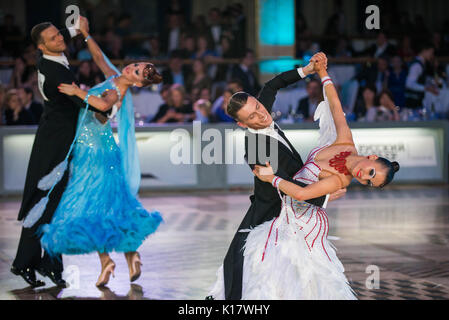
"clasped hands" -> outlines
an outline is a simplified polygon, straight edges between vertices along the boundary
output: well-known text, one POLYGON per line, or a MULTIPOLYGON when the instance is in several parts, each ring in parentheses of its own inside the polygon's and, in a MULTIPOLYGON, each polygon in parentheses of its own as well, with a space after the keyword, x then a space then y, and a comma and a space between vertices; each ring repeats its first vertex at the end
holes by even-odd
POLYGON ((328 60, 326 56, 323 52, 319 52, 314 55, 311 58, 308 65, 303 68, 303 71, 306 76, 309 75, 319 72, 324 69, 327 69, 327 64, 328 60))

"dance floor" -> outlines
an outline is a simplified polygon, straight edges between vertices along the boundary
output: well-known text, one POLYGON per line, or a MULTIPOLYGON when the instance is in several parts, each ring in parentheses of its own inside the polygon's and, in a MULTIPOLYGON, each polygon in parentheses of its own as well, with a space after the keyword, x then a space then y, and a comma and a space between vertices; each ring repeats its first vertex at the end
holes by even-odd
MULTIPOLYGON (((117 265, 115 274, 107 288, 99 289, 94 286, 100 270, 100 264, 97 255, 64 256, 65 276, 71 284, 71 288, 61 289, 54 287, 49 279, 45 279, 48 286, 32 290, 20 277, 12 275, 9 270, 16 251, 21 223, 15 220, 20 204, 18 198, 0 198, 0 299, 204 299, 215 280, 215 274, 223 259, 230 241, 249 205, 249 191, 232 192, 176 193, 142 194, 141 198, 147 209, 157 209, 162 212, 166 223, 140 247, 143 265, 141 278, 130 285, 127 265, 123 255, 115 253, 111 255, 117 265)), ((346 274, 359 299, 449 299, 449 186, 404 186, 370 191, 353 187, 343 199, 330 203, 328 210, 330 225, 329 235, 346 270, 346 274), (369 280, 379 275, 379 285, 369 280)))

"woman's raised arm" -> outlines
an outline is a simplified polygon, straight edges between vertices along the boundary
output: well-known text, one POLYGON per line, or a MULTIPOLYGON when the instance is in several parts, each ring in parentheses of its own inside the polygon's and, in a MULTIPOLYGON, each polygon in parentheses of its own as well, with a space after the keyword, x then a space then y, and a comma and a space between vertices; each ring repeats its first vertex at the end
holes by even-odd
POLYGON ((352 134, 345 117, 338 94, 332 81, 328 75, 327 71, 322 61, 315 62, 315 69, 320 77, 324 88, 324 92, 328 100, 335 125, 337 134, 336 142, 353 142, 352 134))
POLYGON ((107 63, 104 58, 102 51, 94 39, 89 35, 88 30, 88 22, 86 18, 80 16, 80 31, 84 37, 87 44, 89 50, 92 56, 93 60, 104 74, 106 78, 117 74, 107 63))

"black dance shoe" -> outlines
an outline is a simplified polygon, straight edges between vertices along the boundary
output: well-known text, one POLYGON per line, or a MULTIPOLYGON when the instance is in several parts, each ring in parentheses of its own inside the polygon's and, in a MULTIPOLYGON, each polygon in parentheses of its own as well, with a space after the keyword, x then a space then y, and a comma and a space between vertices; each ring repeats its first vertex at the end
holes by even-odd
POLYGON ((50 278, 50 279, 56 286, 65 288, 68 286, 67 285, 64 279, 62 279, 62 274, 61 272, 57 272, 49 271, 44 268, 41 267, 36 269, 36 271, 42 275, 42 276, 50 278))
POLYGON ((21 276, 28 284, 34 288, 37 287, 45 286, 45 282, 36 279, 36 277, 35 270, 31 268, 21 269, 19 269, 14 266, 12 266, 10 271, 15 275, 21 276))

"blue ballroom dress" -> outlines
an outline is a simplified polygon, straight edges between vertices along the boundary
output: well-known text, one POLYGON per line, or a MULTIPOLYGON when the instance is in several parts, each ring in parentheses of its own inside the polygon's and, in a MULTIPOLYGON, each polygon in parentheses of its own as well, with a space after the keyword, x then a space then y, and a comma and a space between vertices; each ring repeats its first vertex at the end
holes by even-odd
MULTIPOLYGON (((81 110, 78 121, 78 134, 73 149, 69 169, 69 181, 56 211, 50 224, 43 225, 39 231, 42 235, 41 240, 42 247, 51 255, 61 254, 74 255, 96 252, 105 253, 113 251, 120 252, 134 252, 150 234, 154 233, 162 221, 161 214, 157 211, 148 212, 142 205, 134 194, 127 180, 123 163, 123 157, 114 139, 112 129, 109 121, 104 124, 97 120, 94 112, 81 110), (84 119, 83 112, 87 112, 84 119)), ((120 94, 113 80, 117 76, 113 76, 89 90, 89 95, 99 96, 107 90, 116 90, 120 94)))

